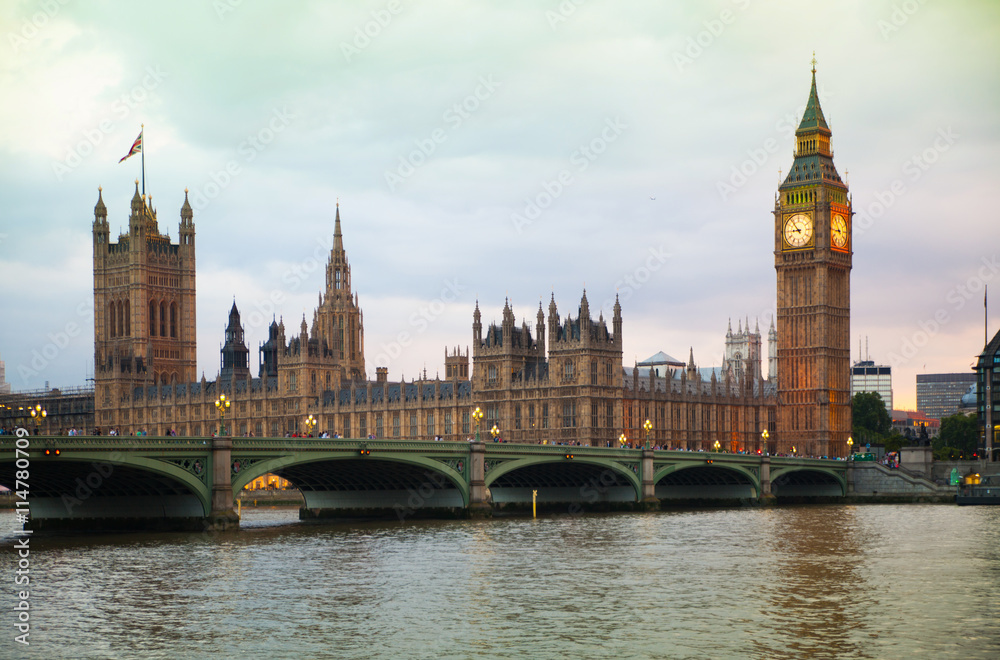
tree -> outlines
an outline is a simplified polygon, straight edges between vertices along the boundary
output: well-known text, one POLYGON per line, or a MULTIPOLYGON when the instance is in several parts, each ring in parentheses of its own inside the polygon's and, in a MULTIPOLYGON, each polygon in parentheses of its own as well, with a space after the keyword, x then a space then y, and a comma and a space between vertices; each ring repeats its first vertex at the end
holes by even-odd
POLYGON ((875 392, 858 392, 852 399, 853 433, 859 440, 863 439, 867 442, 880 440, 892 431, 892 421, 879 394, 875 392))
POLYGON ((976 452, 978 445, 978 421, 975 415, 956 414, 942 419, 939 436, 935 439, 932 445, 936 452, 950 455, 956 452, 947 450, 953 449, 959 454, 969 457, 976 452))

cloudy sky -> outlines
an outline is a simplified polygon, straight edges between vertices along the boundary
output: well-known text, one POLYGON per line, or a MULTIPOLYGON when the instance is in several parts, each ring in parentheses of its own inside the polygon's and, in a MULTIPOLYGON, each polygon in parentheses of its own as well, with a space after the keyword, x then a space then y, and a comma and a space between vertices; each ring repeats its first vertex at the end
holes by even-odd
MULTIPOLYGON (((197 230, 199 370, 214 378, 227 312, 235 296, 246 322, 252 369, 272 313, 294 326, 317 305, 338 197, 354 286, 364 312, 367 367, 388 364, 391 379, 442 372, 445 346, 469 346, 473 305, 478 298, 485 321, 499 320, 505 297, 528 323, 554 292, 562 316, 575 313, 585 286, 592 312, 608 315, 617 290, 623 302, 625 364, 662 350, 708 367, 719 364, 728 320, 748 319, 766 331, 775 307, 772 206, 780 172, 792 163, 793 132, 808 95, 813 51, 823 108, 832 128, 836 166, 849 181, 856 212, 852 282, 852 355, 864 336, 872 359, 893 365, 896 407, 915 406, 915 373, 966 371, 984 343, 983 286, 1000 293, 1000 162, 1000 4, 993 2, 846 1, 584 2, 268 2, 245 0, 155 3, 34 0, 0 4, 0 358, 15 389, 84 384, 93 371, 91 223, 99 185, 103 187, 112 234, 125 227, 140 158, 117 164, 145 123, 146 188, 158 210, 160 228, 175 238, 184 188, 190 188, 197 230)), ((989 332, 996 333, 1000 302, 997 295, 989 332)))

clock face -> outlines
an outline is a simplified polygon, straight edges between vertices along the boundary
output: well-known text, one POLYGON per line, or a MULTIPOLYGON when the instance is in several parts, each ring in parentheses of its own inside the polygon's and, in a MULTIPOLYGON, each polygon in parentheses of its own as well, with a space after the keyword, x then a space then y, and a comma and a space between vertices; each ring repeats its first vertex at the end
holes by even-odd
POLYGON ((848 241, 848 229, 847 222, 844 216, 839 214, 834 214, 831 220, 831 241, 833 246, 839 248, 846 248, 848 241))
POLYGON ((800 213, 791 216, 786 219, 783 230, 784 240, 790 247, 799 248, 806 246, 811 241, 813 230, 812 218, 808 214, 800 213))

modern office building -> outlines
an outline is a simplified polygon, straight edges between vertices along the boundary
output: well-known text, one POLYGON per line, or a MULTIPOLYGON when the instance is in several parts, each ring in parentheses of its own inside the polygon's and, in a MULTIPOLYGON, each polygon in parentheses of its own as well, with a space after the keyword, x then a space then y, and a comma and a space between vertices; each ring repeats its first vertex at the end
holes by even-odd
POLYGON ((996 460, 998 453, 994 451, 1000 444, 1000 426, 998 418, 1000 414, 1000 332, 998 332, 986 346, 980 355, 976 365, 977 389, 977 407, 980 435, 980 445, 991 460, 996 460))
POLYGON ((921 374, 916 375, 916 395, 917 409, 931 418, 940 419, 954 414, 960 406, 962 396, 968 392, 970 387, 976 383, 976 373, 971 371, 967 373, 921 374))
POLYGON ((872 360, 863 360, 855 363, 851 368, 851 377, 852 397, 859 392, 877 392, 881 397, 890 415, 893 408, 893 402, 891 372, 891 367, 887 365, 876 365, 872 360))

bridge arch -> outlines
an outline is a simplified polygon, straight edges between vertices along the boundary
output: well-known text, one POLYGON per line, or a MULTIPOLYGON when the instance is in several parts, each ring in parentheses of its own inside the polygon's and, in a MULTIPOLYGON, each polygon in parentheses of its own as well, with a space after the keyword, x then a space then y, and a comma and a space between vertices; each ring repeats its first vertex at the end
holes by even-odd
MULTIPOLYGON (((466 508, 469 503, 469 489, 467 481, 461 472, 442 461, 412 453, 399 453, 379 451, 363 457, 356 451, 331 451, 327 452, 304 452, 252 462, 231 477, 234 497, 250 482, 267 473, 275 474, 290 481, 304 496, 306 509, 318 510, 379 509, 414 512, 419 509, 446 508, 466 508)), ((461 458, 462 470, 469 471, 468 458, 461 458)), ((236 461, 247 457, 233 457, 236 461)))
POLYGON ((576 455, 571 460, 561 454, 549 456, 533 456, 505 461, 494 466, 486 472, 484 482, 491 494, 494 504, 519 503, 531 503, 533 489, 538 491, 537 502, 550 503, 576 502, 586 504, 639 501, 642 492, 640 478, 632 469, 615 460, 581 455, 576 455))
POLYGON ((683 499, 727 500, 732 499, 754 499, 758 497, 761 490, 759 475, 742 465, 724 462, 701 460, 697 462, 680 462, 662 467, 655 471, 653 477, 655 496, 660 500, 683 499))
POLYGON ((846 472, 818 466, 791 465, 778 467, 771 466, 771 485, 772 493, 777 497, 805 497, 830 496, 841 497, 847 494, 846 472))
MULTIPOLYGON (((31 517, 44 525, 44 521, 98 519, 141 519, 200 518, 207 516, 211 510, 211 490, 204 480, 211 474, 211 465, 206 456, 202 458, 202 476, 196 475, 180 466, 156 457, 138 455, 120 451, 83 451, 65 450, 57 457, 34 456, 31 460, 31 517)), ((0 461, 0 484, 14 489, 14 460, 0 461)))

